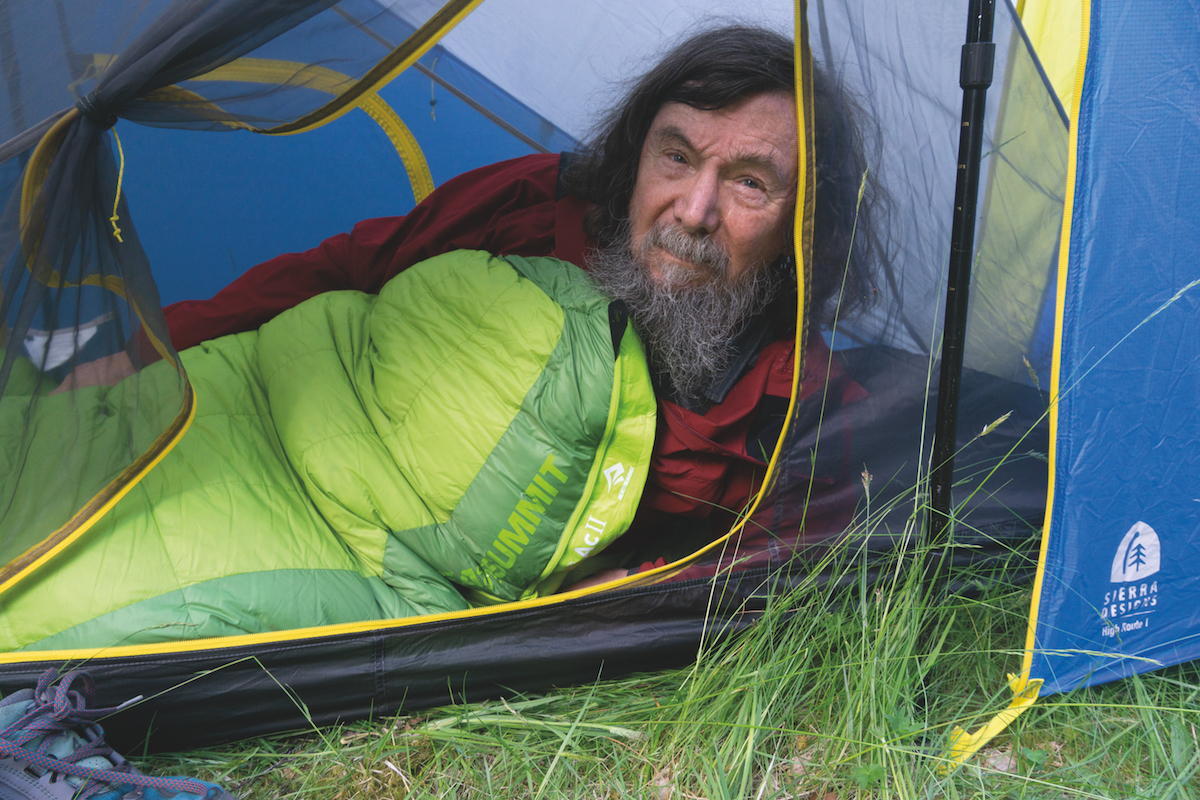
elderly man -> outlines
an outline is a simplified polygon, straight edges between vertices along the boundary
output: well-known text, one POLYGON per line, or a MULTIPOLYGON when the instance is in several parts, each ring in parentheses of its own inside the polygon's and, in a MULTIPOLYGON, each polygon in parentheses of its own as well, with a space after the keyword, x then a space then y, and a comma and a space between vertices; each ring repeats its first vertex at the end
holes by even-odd
MULTIPOLYGON (((307 297, 338 288, 376 292, 388 279, 417 262, 452 249, 479 249, 502 255, 555 256, 588 269, 607 293, 626 302, 648 348, 660 400, 660 422, 652 470, 634 532, 657 529, 664 513, 706 517, 718 509, 737 511, 753 496, 777 439, 792 389, 796 296, 792 230, 798 172, 792 42, 772 32, 750 27, 728 27, 700 33, 678 45, 635 85, 625 102, 613 111, 583 155, 534 155, 475 170, 445 183, 405 217, 368 220, 304 253, 284 255, 254 267, 210 300, 178 303, 165 309, 173 341, 178 350, 226 334, 253 329, 307 297)), ((818 70, 814 77, 817 199, 808 321, 814 330, 839 306, 843 318, 870 296, 871 227, 866 224, 872 193, 860 200, 858 190, 866 168, 851 106, 818 70)), ((820 335, 809 336, 800 392, 802 400, 841 375, 826 373, 827 353, 820 335)), ((813 503, 808 522, 834 528, 846 521, 847 506, 842 502, 825 511, 813 503)), ((840 401, 852 399, 858 388, 842 382, 840 401)))
MULTIPOLYGON (((210 300, 176 303, 165 310, 173 342, 179 350, 231 333, 252 330, 305 299, 338 288, 376 293, 390 278, 416 263, 451 250, 478 249, 499 255, 554 256, 585 268, 607 294, 625 301, 648 350, 659 399, 659 426, 649 481, 626 547, 658 535, 670 514, 711 519, 716 532, 752 499, 775 447, 792 393, 797 302, 792 232, 798 169, 792 42, 766 29, 736 26, 705 31, 680 43, 635 84, 625 101, 611 112, 583 154, 534 155, 474 170, 444 183, 406 216, 368 220, 304 253, 283 255, 254 267, 210 300)), ((807 322, 813 332, 837 310, 843 319, 871 296, 873 183, 859 196, 866 167, 852 103, 817 69, 810 100, 814 119, 817 188, 807 322)), ((862 395, 831 361, 820 334, 808 335, 799 397, 831 406, 862 395)), ((845 469, 835 468, 818 480, 820 491, 805 500, 804 525, 811 532, 837 531, 847 523, 854 503, 845 469)), ((100 381, 82 367, 77 384, 100 381)))

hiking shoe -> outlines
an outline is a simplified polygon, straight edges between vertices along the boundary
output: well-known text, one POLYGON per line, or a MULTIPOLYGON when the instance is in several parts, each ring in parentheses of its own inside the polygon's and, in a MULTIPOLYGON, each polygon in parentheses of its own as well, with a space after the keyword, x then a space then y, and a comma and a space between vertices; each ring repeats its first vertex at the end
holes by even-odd
POLYGON ((77 670, 68 672, 55 684, 56 670, 44 672, 34 690, 24 689, 0 700, 0 800, 185 800, 236 800, 219 786, 194 779, 145 776, 103 742, 103 731, 96 720, 138 701, 139 697, 112 708, 87 709, 87 703, 93 696, 93 682, 87 674, 77 670), (73 684, 81 684, 82 692, 71 688, 73 684))

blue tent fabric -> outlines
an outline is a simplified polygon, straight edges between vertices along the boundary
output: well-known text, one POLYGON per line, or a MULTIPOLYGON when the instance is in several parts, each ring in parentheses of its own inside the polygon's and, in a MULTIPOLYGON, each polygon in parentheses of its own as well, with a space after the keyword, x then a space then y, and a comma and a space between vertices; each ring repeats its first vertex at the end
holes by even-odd
MULTIPOLYGON (((367 218, 406 214, 415 204, 405 167, 383 131, 364 113, 356 110, 319 129, 297 136, 263 136, 231 129, 216 137, 207 131, 166 130, 122 122, 116 126, 127 154, 126 187, 151 264, 168 265, 156 273, 163 304, 211 296, 251 266, 283 253, 305 250, 367 218), (247 180, 255 186, 254 194, 244 191, 247 180)), ((410 129, 424 151, 435 186, 470 169, 534 152, 528 144, 497 126, 446 88, 447 84, 479 106, 499 114, 519 132, 554 153, 575 146, 574 139, 529 110, 439 46, 419 62, 443 82, 437 83, 418 70, 408 70, 379 92, 410 129)))
POLYGON ((1200 23, 1194 6, 1092 0, 1089 49, 1077 119, 1076 181, 1061 318, 1051 516, 1048 520, 1030 677, 1044 679, 1041 695, 1064 692, 1200 657, 1200 461, 1200 227, 1200 177, 1192 157, 1200 147, 1200 106, 1195 59, 1200 23))

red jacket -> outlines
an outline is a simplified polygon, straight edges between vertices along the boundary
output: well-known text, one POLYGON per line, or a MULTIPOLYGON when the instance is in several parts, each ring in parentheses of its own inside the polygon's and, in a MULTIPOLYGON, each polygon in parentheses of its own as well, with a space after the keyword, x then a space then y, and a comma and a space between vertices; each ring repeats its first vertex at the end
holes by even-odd
MULTIPOLYGON (((372 293, 408 266, 449 250, 478 249, 500 255, 553 256, 586 268, 584 254, 591 244, 582 228, 586 202, 571 196, 558 197, 559 155, 534 155, 492 165, 455 177, 436 190, 406 216, 368 220, 304 253, 282 255, 250 269, 210 300, 177 302, 164 310, 174 346, 181 350, 215 337, 253 329, 305 299, 329 290, 354 289, 372 293)), ((743 509, 759 487, 767 466, 762 454, 772 452, 791 390, 795 343, 789 340, 770 343, 722 401, 701 415, 661 399, 656 446, 636 528, 653 529, 658 513, 706 516, 721 508, 722 517, 743 509)), ((806 398, 843 374, 835 361, 828 375, 829 353, 820 337, 810 337, 800 398, 806 398)), ((839 501, 823 514, 822 528, 839 530, 849 521, 851 506, 839 501)), ((841 380, 841 403, 856 399, 863 391, 852 382, 841 380)), ((826 480, 826 491, 846 482, 843 477, 826 480)), ((810 508, 809 523, 815 523, 814 508, 810 508)))

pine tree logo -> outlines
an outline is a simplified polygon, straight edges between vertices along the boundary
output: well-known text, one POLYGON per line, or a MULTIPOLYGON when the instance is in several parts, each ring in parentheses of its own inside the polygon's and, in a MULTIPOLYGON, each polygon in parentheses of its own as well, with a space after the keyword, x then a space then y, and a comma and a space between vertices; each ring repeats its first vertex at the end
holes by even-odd
POLYGON ((1112 565, 1111 581, 1115 583, 1138 581, 1157 573, 1160 568, 1160 542, 1157 533, 1146 523, 1138 521, 1125 535, 1117 549, 1112 565))

